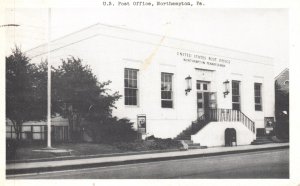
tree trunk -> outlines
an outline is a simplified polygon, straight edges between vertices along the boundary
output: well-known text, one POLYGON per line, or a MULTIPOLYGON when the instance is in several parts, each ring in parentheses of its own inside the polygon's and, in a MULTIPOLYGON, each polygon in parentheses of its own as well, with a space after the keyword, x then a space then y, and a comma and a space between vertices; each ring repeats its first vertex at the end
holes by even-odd
POLYGON ((18 121, 11 120, 13 124, 14 129, 16 136, 16 140, 19 141, 21 140, 22 124, 23 124, 21 121, 17 120, 18 121))
POLYGON ((68 119, 69 123, 70 139, 72 141, 78 141, 82 140, 81 122, 81 118, 82 118, 80 114, 78 113, 72 112, 74 113, 69 113, 68 119))
POLYGON ((73 141, 73 117, 70 113, 68 116, 69 126, 69 137, 70 141, 73 141))

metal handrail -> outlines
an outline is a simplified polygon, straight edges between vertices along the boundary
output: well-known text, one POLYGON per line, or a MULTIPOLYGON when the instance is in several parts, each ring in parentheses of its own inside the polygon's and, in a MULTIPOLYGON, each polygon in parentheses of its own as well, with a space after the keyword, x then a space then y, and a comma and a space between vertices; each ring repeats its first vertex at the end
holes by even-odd
POLYGON ((191 125, 190 125, 175 138, 177 139, 181 139, 183 135, 184 136, 189 136, 195 134, 204 127, 212 121, 219 121, 217 122, 227 121, 231 122, 236 121, 242 122, 247 128, 255 134, 255 122, 253 121, 242 112, 238 110, 228 109, 209 109, 206 113, 197 118, 197 120, 193 121, 191 125))
POLYGON ((238 110, 228 109, 209 109, 207 113, 205 115, 205 119, 211 121, 238 121, 243 123, 248 129, 254 133, 255 133, 255 122, 253 121, 242 112, 238 110))

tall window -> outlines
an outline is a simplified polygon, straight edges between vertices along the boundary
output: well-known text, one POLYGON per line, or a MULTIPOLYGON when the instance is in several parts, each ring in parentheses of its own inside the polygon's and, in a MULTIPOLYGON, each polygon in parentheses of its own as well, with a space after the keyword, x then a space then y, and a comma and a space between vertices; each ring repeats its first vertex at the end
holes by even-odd
POLYGON ((161 73, 161 104, 162 108, 173 108, 173 99, 172 82, 173 74, 169 73, 161 73))
POLYGON ((232 109, 235 110, 240 110, 240 82, 238 81, 234 81, 233 79, 232 84, 232 109))
POLYGON ((138 70, 134 69, 131 69, 125 68, 124 74, 125 94, 125 105, 137 105, 138 101, 137 102, 138 96, 138 89, 137 82, 138 70))
POLYGON ((255 90, 254 94, 255 98, 254 96, 255 102, 255 110, 258 111, 262 111, 262 99, 261 90, 262 84, 260 83, 254 83, 254 92, 255 90))

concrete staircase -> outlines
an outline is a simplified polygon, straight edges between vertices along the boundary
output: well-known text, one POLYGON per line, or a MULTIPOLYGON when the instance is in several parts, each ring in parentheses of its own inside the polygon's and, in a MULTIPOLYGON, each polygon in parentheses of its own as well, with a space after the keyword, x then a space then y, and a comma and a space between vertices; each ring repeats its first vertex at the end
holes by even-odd
POLYGON ((259 136, 250 144, 253 145, 259 145, 264 144, 275 143, 267 136, 259 136))
POLYGON ((191 140, 191 135, 193 135, 200 131, 201 129, 209 123, 209 121, 205 120, 204 117, 202 117, 197 120, 193 122, 192 123, 189 127, 188 127, 175 137, 175 139, 180 140, 191 140))

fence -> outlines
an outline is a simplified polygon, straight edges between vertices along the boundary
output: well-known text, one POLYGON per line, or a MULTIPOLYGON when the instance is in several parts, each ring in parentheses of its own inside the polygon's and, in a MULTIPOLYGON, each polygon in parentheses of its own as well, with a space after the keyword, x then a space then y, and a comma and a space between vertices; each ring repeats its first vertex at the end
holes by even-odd
MULTIPOLYGON (((47 126, 45 125, 25 125, 20 127, 22 129, 20 134, 22 140, 46 140, 47 138, 47 126)), ((51 136, 53 141, 68 141, 69 139, 69 131, 68 126, 51 126, 51 136)), ((13 125, 6 125, 6 138, 9 139, 16 139, 17 136, 14 129, 13 125)))

